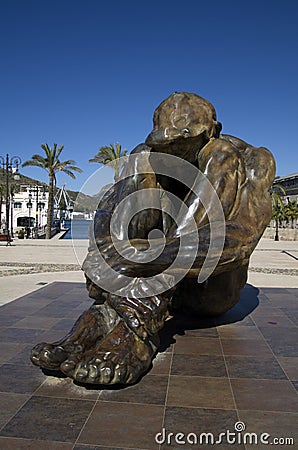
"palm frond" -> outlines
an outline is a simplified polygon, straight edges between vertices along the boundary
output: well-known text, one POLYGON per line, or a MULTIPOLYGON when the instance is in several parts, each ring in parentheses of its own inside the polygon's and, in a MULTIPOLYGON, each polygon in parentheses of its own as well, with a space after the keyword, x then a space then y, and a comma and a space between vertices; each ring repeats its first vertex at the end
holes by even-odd
POLYGON ((45 165, 43 162, 33 159, 25 161, 22 165, 22 167, 32 166, 39 167, 45 169, 46 166, 45 165))
POLYGON ((60 162, 60 164, 69 165, 73 165, 77 163, 73 160, 66 160, 62 162, 60 162))
MULTIPOLYGON (((61 153, 64 148, 64 147, 63 143, 62 145, 60 145, 56 153, 56 158, 58 159, 61 153)), ((55 145, 57 145, 56 143, 55 145)))
POLYGON ((46 155, 46 159, 50 161, 52 158, 52 149, 47 145, 49 144, 41 144, 41 147, 44 151, 46 155))
POLYGON ((72 178, 73 179, 77 178, 76 177, 71 170, 69 170, 66 168, 62 168, 58 170, 66 174, 72 178))
POLYGON ((89 162, 102 163, 104 162, 104 160, 103 156, 97 156, 99 155, 92 157, 94 158, 89 159, 89 162))
POLYGON ((82 169, 76 166, 72 165, 68 165, 67 168, 69 170, 75 171, 79 173, 82 173, 83 171, 82 169))
POLYGON ((127 159, 127 150, 125 149, 122 150, 121 146, 117 141, 115 144, 111 144, 108 146, 104 146, 100 147, 97 153, 93 158, 89 159, 89 162, 93 162, 102 164, 109 165, 114 168, 115 176, 115 181, 119 177, 119 173, 127 159))
POLYGON ((32 159, 39 161, 43 163, 45 163, 47 161, 46 158, 45 159, 42 155, 36 154, 35 153, 32 157, 32 159))

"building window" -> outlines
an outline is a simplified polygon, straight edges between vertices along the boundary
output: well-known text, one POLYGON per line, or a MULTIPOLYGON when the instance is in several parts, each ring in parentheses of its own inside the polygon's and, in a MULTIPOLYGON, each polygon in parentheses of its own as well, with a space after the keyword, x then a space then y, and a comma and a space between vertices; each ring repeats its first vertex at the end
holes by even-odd
POLYGON ((34 218, 32 217, 18 217, 17 220, 17 227, 24 227, 28 226, 33 227, 34 225, 34 218))
POLYGON ((20 202, 15 202, 14 204, 14 208, 17 209, 21 209, 22 207, 22 203, 20 202))

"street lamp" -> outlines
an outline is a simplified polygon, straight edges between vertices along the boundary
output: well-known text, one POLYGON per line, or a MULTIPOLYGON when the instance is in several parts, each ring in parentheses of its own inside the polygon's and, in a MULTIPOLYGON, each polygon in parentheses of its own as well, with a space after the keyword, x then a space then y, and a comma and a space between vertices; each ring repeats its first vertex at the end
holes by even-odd
POLYGON ((31 227, 31 211, 32 213, 32 218, 35 222, 34 227, 34 237, 38 239, 38 230, 41 228, 40 221, 41 212, 45 205, 44 201, 46 197, 45 193, 45 189, 44 186, 38 185, 34 185, 36 186, 28 186, 29 196, 29 202, 27 203, 27 207, 29 210, 29 223, 30 221, 29 227, 31 227), (34 205, 34 201, 35 203, 35 213, 33 209, 34 205), (35 219, 34 217, 35 214, 35 219))
POLYGON ((33 194, 29 193, 29 202, 27 203, 27 207, 29 210, 29 215, 28 226, 30 230, 29 236, 31 233, 31 209, 33 205, 32 202, 32 195, 33 194))
MULTIPOLYGON (((41 212, 44 208, 45 206, 45 202, 43 201, 39 201, 37 205, 37 206, 39 213, 38 218, 39 216, 38 221, 38 227, 40 230, 41 226, 41 212)), ((42 197, 44 201, 45 197, 45 193, 44 192, 42 197)))
POLYGON ((9 154, 6 154, 5 160, 1 155, 0 158, 0 163, 2 167, 5 174, 6 188, 6 211, 5 228, 5 232, 7 235, 9 240, 9 214, 10 210, 9 205, 9 177, 14 171, 14 179, 19 181, 20 177, 18 172, 18 168, 21 163, 21 161, 20 157, 16 156, 9 157, 9 154))
POLYGON ((278 227, 279 223, 278 225, 279 217, 279 206, 277 201, 276 203, 276 222, 275 237, 275 241, 279 241, 279 229, 278 227))
POLYGON ((36 204, 35 217, 36 215, 35 222, 35 227, 38 228, 40 227, 40 216, 41 210, 45 205, 46 204, 42 201, 40 201, 40 195, 43 201, 45 199, 45 191, 43 186, 37 185, 33 187, 30 187, 30 191, 29 192, 34 194, 34 196, 36 204))
POLYGON ((11 222, 11 235, 12 239, 14 237, 13 224, 13 216, 14 200, 14 192, 11 187, 11 210, 10 214, 11 222))

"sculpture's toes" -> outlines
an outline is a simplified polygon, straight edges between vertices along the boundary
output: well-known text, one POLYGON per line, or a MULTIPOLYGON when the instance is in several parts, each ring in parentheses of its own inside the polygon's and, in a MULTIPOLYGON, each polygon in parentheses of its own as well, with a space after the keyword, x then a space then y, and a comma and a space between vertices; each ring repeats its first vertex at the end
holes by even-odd
POLYGON ((114 384, 131 384, 138 380, 150 366, 153 354, 151 347, 143 341, 131 330, 127 326, 124 321, 120 321, 108 335, 95 346, 79 356, 72 354, 60 365, 60 370, 68 376, 80 382, 85 383, 109 385, 114 384))
POLYGON ((61 364, 60 369, 63 373, 79 382, 85 383, 98 384, 111 384, 113 378, 114 372, 114 364, 110 361, 104 361, 97 356, 96 358, 92 357, 89 361, 85 359, 85 360, 80 362, 75 360, 75 358, 69 359, 65 361, 61 364))
POLYGON ((125 357, 122 362, 112 362, 112 355, 110 352, 111 360, 106 354, 99 357, 99 355, 89 361, 81 361, 75 365, 73 361, 67 360, 61 364, 60 369, 63 373, 79 382, 85 383, 106 385, 117 384, 129 384, 133 383, 146 371, 149 366, 151 361, 148 361, 148 364, 144 365, 144 363, 138 360, 131 361, 131 355, 129 364, 125 357))
POLYGON ((43 368, 51 370, 58 370, 62 362, 67 359, 67 354, 63 348, 63 347, 51 344, 44 343, 40 343, 35 346, 31 351, 30 360, 31 358, 32 363, 43 368))
POLYGON ((123 383, 125 382, 120 380, 126 380, 126 383, 129 384, 133 381, 130 381, 130 375, 129 373, 130 371, 126 365, 121 364, 117 364, 115 367, 114 376, 115 383, 123 383))
MULTIPOLYGON (((74 369, 75 369, 78 363, 78 361, 73 359, 67 359, 65 361, 61 363, 60 368, 61 371, 66 375, 70 377, 72 377, 73 372, 74 374, 74 369)), ((71 356, 69 357, 71 358, 71 356)))

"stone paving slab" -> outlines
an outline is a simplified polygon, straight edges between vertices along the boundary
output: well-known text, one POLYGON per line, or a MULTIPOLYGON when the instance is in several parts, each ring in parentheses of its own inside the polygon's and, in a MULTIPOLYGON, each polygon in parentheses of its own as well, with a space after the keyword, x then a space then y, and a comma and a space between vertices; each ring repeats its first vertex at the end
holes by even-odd
MULTIPOLYGON (((297 335, 298 288, 255 287, 247 284, 237 305, 218 319, 199 319, 181 316, 168 320, 161 334, 161 344, 152 369, 136 384, 127 388, 79 385, 58 372, 54 375, 30 364, 29 349, 35 344, 46 339, 57 340, 69 331, 75 318, 92 303, 83 283, 69 282, 54 282, 0 307, 0 397, 1 403, 0 426, 0 449, 29 449, 86 450, 103 449, 108 450, 177 449, 208 448, 206 443, 196 445, 176 443, 177 433, 181 433, 193 440, 203 433, 213 433, 215 438, 229 430, 236 433, 238 441, 231 447, 240 449, 269 448, 243 442, 245 432, 254 434, 259 438, 262 433, 268 433, 268 444, 275 439, 296 439, 290 447, 283 444, 274 448, 297 448, 298 439, 297 426, 298 413, 297 380, 297 364, 298 360, 297 335), (245 428, 244 432, 236 432, 235 425, 239 430, 245 428)), ((218 448, 227 449, 232 446, 224 440, 218 448)))

